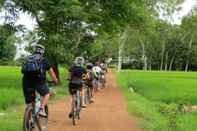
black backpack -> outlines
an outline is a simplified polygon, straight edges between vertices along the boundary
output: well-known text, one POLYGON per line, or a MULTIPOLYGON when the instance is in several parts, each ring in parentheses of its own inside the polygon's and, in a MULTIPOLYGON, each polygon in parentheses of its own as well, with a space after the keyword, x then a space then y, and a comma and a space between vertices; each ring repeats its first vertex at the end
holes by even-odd
POLYGON ((32 75, 37 75, 42 74, 43 70, 42 72, 42 66, 41 61, 42 63, 43 57, 39 54, 35 54, 28 56, 25 61, 22 65, 21 71, 23 74, 32 75))

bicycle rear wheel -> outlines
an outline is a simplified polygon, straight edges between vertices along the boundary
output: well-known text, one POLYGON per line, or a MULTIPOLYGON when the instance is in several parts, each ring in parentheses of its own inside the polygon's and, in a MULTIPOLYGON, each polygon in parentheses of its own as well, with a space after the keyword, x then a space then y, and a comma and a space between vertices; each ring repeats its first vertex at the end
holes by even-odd
POLYGON ((72 122, 75 127, 76 123, 76 119, 75 121, 76 115, 76 107, 75 102, 73 102, 72 115, 72 122))
POLYGON ((48 114, 49 116, 48 111, 48 106, 45 106, 46 117, 44 117, 38 116, 37 120, 40 127, 41 127, 42 131, 46 131, 48 124, 48 114))
POLYGON ((32 106, 33 105, 28 105, 25 110, 23 122, 23 131, 40 131, 38 127, 36 126, 35 117, 34 112, 33 114, 34 110, 32 106))

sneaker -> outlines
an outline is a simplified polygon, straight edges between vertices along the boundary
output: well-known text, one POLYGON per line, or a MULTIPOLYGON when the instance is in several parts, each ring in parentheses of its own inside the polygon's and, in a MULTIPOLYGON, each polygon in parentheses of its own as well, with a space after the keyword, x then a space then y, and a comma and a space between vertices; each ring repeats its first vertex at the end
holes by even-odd
POLYGON ((38 114, 39 112, 39 116, 44 117, 48 116, 47 115, 44 109, 42 108, 40 108, 38 114))
POLYGON ((94 99, 92 98, 90 101, 90 103, 94 103, 94 99))
POLYGON ((84 104, 80 106, 83 108, 86 108, 87 106, 88 105, 84 104))
POLYGON ((72 118, 73 114, 71 113, 69 113, 69 118, 72 118))

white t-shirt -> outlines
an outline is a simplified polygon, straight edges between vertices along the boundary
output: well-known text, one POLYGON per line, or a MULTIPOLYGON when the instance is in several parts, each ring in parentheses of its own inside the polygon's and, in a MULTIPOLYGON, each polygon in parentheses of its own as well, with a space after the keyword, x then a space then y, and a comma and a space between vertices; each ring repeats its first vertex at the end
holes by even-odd
POLYGON ((94 66, 93 68, 93 72, 96 78, 97 77, 98 78, 100 76, 102 69, 98 66, 94 66))

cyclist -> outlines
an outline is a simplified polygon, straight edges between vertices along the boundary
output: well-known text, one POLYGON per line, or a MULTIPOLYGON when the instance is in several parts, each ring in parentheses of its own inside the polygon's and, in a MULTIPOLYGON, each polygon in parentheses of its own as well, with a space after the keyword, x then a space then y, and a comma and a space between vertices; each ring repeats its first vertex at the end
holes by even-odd
POLYGON ((100 89, 99 84, 99 83, 101 76, 101 71, 103 70, 101 70, 99 62, 96 62, 95 65, 94 64, 92 71, 93 69, 94 79, 93 81, 95 82, 93 82, 94 84, 95 91, 98 91, 100 89))
MULTIPOLYGON (((27 57, 28 60, 31 56, 35 56, 39 58, 40 70, 42 70, 42 72, 38 73, 30 73, 26 71, 30 69, 33 67, 28 67, 28 63, 26 66, 27 67, 22 67, 22 71, 23 75, 22 81, 23 91, 25 99, 25 103, 28 104, 30 104, 33 100, 34 102, 34 98, 32 98, 32 94, 36 94, 35 93, 36 90, 41 96, 41 101, 40 105, 39 114, 41 116, 46 116, 45 108, 44 108, 48 101, 50 95, 49 94, 49 89, 46 82, 46 72, 47 70, 52 79, 55 83, 56 84, 58 83, 58 79, 57 79, 55 74, 49 63, 47 59, 44 58, 45 47, 41 45, 37 44, 35 47, 35 52, 31 55, 27 57)), ((29 65, 31 65, 30 62, 29 65)))
POLYGON ((106 80, 107 66, 103 61, 100 65, 101 71, 101 77, 100 81, 103 87, 105 87, 106 80))
POLYGON ((90 87, 91 95, 91 100, 89 101, 94 102, 93 95, 93 84, 94 76, 92 68, 93 70, 93 64, 92 63, 88 63, 86 67, 87 71, 87 73, 88 77, 86 81, 86 85, 87 85, 89 89, 90 87))
MULTIPOLYGON (((69 84, 69 91, 72 96, 72 100, 74 99, 74 95, 78 89, 79 90, 80 90, 81 97, 82 103, 82 107, 86 107, 85 103, 84 102, 83 87, 82 89, 83 85, 83 75, 86 74, 86 70, 85 69, 83 66, 84 66, 84 58, 82 57, 76 57, 74 61, 72 66, 70 67, 68 76, 69 84)), ((72 117, 72 113, 69 113, 69 118, 71 118, 72 117)))

